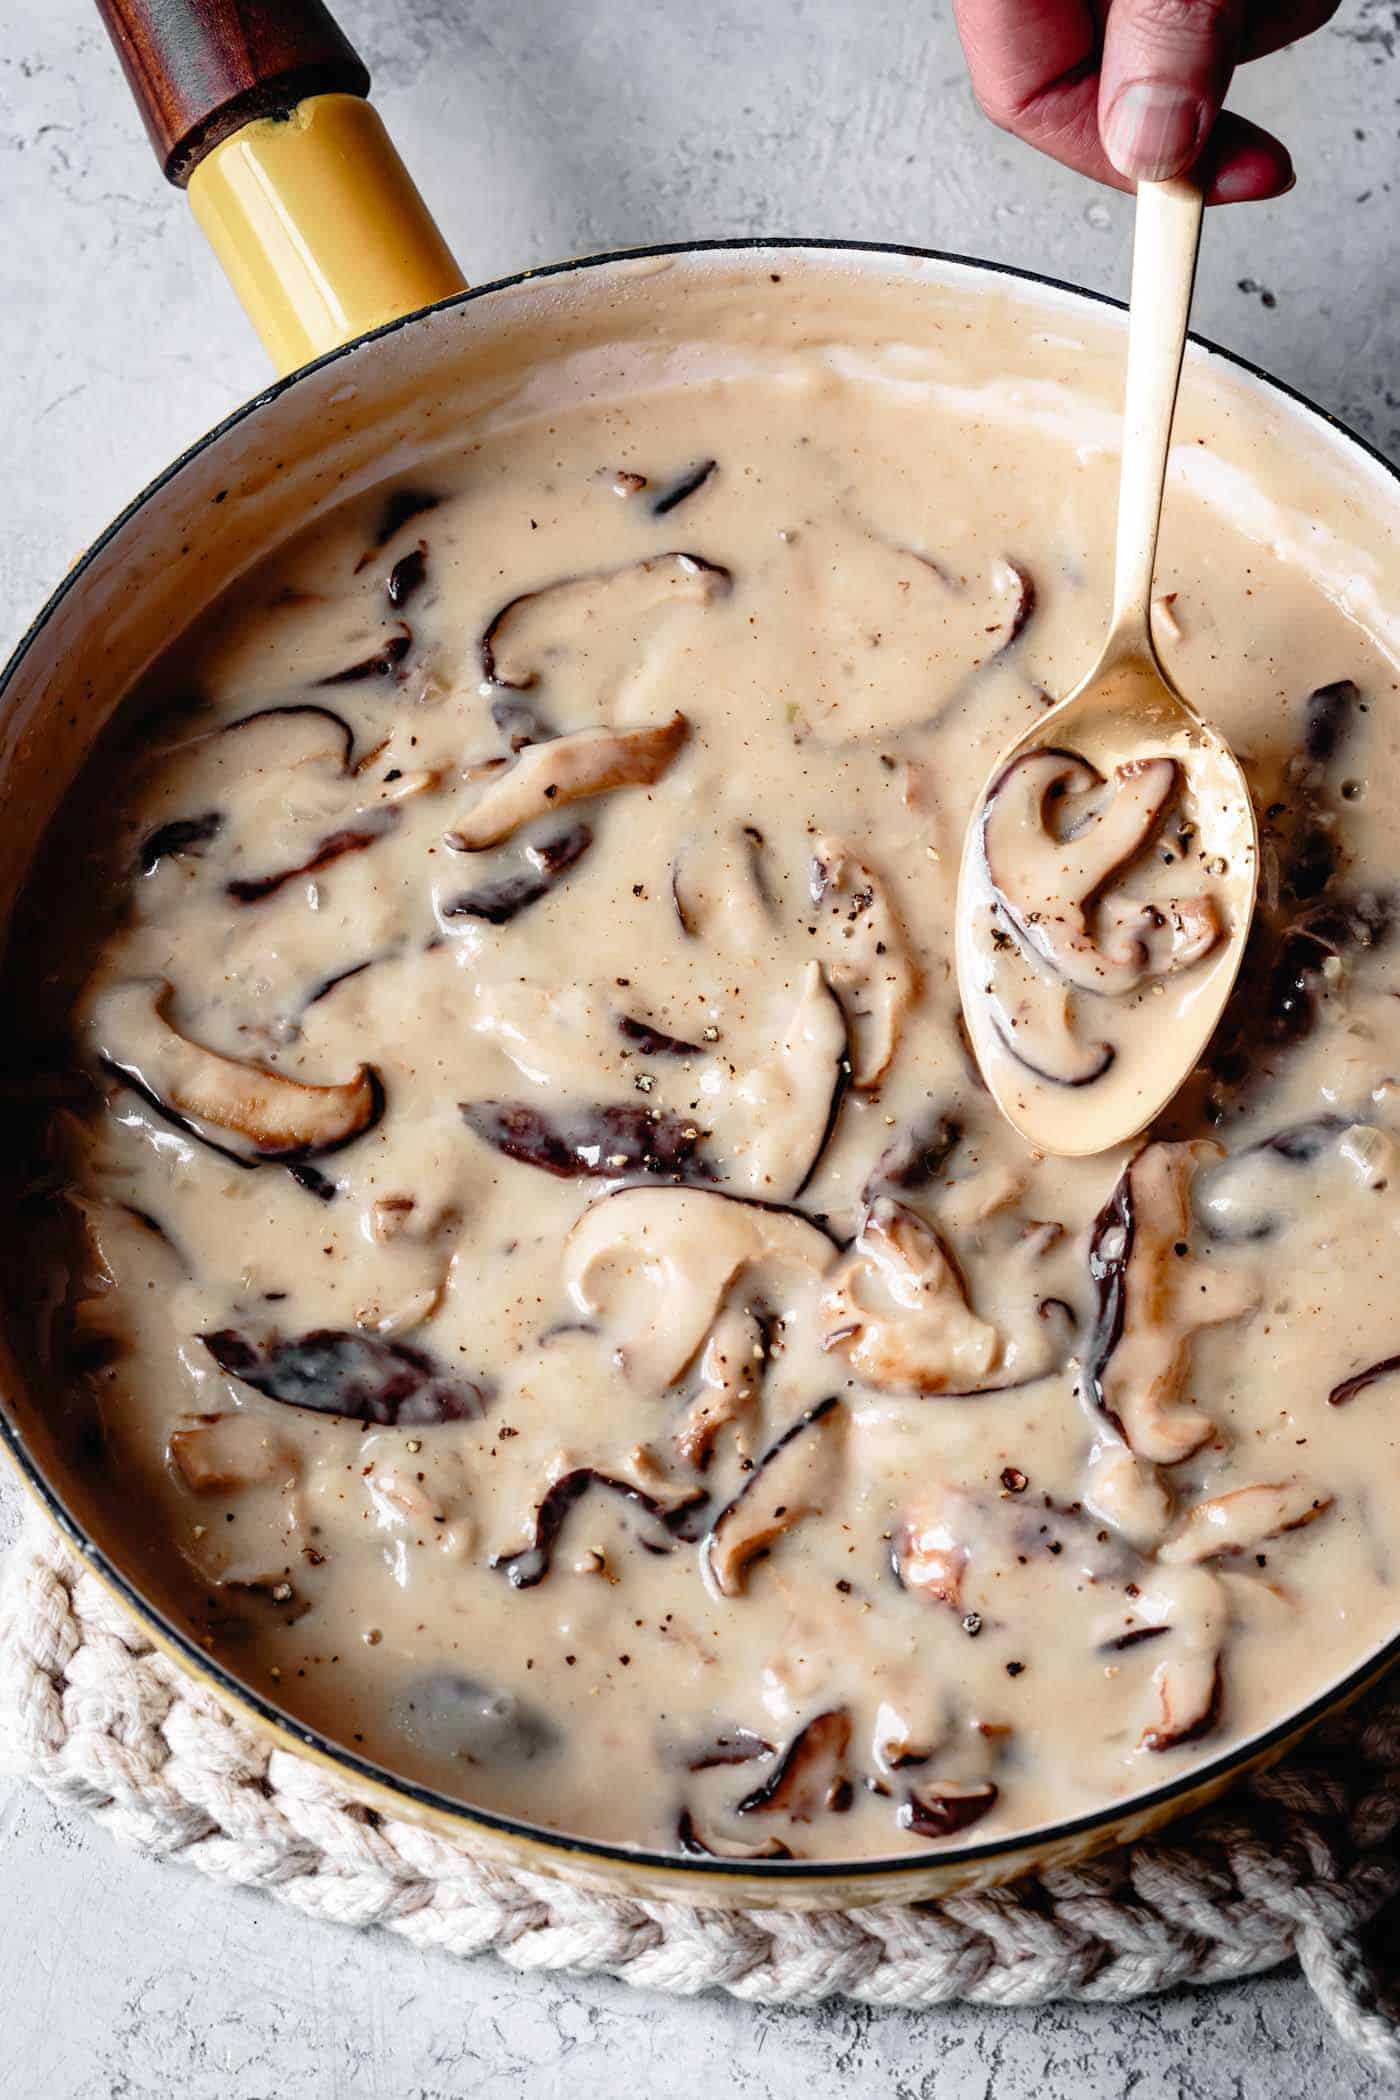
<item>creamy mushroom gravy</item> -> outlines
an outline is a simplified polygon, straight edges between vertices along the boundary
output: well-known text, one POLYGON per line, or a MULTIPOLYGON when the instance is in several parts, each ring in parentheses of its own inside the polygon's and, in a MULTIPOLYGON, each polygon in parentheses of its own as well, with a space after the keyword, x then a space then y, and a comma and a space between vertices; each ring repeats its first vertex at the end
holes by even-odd
POLYGON ((65 1373, 112 1516, 178 1558, 195 1633, 251 1685, 369 1758, 475 1804, 580 1834, 724 1857, 870 1857, 1039 1825, 1139 1793, 1292 1710, 1394 1630, 1400 1505, 1388 1364, 1400 1348, 1400 1182, 1394 1156, 1400 1033, 1390 921, 1400 749, 1393 663, 1303 575, 1183 487, 1169 499, 1161 637, 1172 666, 1248 764, 1267 846, 1262 915, 1242 984, 1207 1061, 1143 1149, 1074 1164, 1033 1155, 995 1113, 962 1047, 950 923, 962 830, 990 759, 1085 662, 1106 597, 1114 458, 1075 446, 1074 418, 984 419, 976 395, 871 385, 857 360, 796 353, 788 370, 734 371, 524 418, 319 523, 239 587, 161 666, 76 800, 34 887, 22 956, 37 1040, 67 1022, 74 1084, 47 1126, 38 1207, 72 1224, 64 1260, 35 1228, 47 1353, 65 1373), (94 898, 111 893, 112 923, 83 936, 94 898))

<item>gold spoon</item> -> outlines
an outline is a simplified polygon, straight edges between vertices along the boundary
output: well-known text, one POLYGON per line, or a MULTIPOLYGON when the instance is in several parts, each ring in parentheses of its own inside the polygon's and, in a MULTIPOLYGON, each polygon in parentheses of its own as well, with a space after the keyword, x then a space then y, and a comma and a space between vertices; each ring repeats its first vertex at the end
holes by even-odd
POLYGON ((1082 1157, 1110 1149, 1138 1133, 1165 1105, 1198 1062, 1237 976, 1254 908, 1259 867, 1255 815, 1247 783, 1229 747, 1178 691, 1158 660, 1151 633, 1151 595, 1163 491, 1201 228, 1203 196, 1193 178, 1138 186, 1112 614, 1104 649, 1089 676, 1000 756, 977 803, 964 845, 956 913, 957 970, 963 1010, 978 1062, 1001 1112, 1039 1150, 1082 1157), (1157 961, 1177 942, 1176 966, 1123 992, 1110 967, 1097 970, 1093 929, 1106 876, 1096 884, 1090 830, 1111 858, 1108 782, 1116 789, 1118 841, 1132 835, 1126 819, 1135 800, 1151 832, 1152 772, 1135 761, 1175 760, 1176 804, 1195 832, 1168 817, 1153 845, 1172 855, 1195 906, 1203 894, 1219 931, 1199 958, 1174 918, 1154 936, 1157 961), (1017 824, 1028 852, 1052 857, 1057 880, 1088 885, 1072 975, 1067 980, 1053 961, 1068 922, 1040 909, 1017 914, 989 867, 989 836, 1015 861, 1017 824), (1058 798, 1079 793, 1090 816, 1057 836, 1040 825, 1058 798))

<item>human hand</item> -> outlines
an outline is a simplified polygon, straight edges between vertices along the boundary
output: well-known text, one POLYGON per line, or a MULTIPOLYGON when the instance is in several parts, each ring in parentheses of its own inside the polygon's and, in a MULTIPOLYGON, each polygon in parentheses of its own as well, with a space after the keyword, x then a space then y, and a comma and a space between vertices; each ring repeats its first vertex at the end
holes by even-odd
POLYGON ((1236 64, 1272 53, 1323 25, 1336 11, 1338 0, 954 0, 954 9, 977 100, 993 122, 1056 159, 1118 189, 1179 174, 1204 154, 1208 202, 1263 200, 1286 192, 1294 180, 1291 158, 1282 142, 1242 117, 1219 113, 1236 64))

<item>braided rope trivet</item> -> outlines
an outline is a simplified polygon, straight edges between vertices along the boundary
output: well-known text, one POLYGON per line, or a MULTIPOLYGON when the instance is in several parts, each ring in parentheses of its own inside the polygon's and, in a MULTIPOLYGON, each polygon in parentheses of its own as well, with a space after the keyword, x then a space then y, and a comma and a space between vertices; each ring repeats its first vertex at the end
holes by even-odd
POLYGON ((243 1885, 257 1885, 320 1917, 355 1926, 381 1925, 419 1946, 464 1955, 493 1951, 517 1968, 609 1973, 637 1986, 689 1994, 717 1986, 750 2001, 809 2003, 838 1993, 879 2005, 927 2006, 958 2000, 1010 2007, 1068 1997, 1104 2002, 1263 1972, 1294 1956, 1343 2036, 1370 2061, 1400 2080, 1400 2034, 1380 2005, 1359 1938, 1400 1884, 1400 1696, 1382 1694, 1313 1736, 1287 1763, 1254 1779, 1170 1842, 1145 1842, 999 1890, 951 1896, 936 1903, 811 1916, 774 1911, 727 1913, 585 1893, 552 1878, 479 1862, 438 1836, 355 1805, 315 1766, 258 1740, 149 1645, 138 1627, 41 1519, 32 1517, 5 1570, 0 1601, 0 1764, 35 1781, 58 1805, 85 1810, 121 1839, 243 1885))

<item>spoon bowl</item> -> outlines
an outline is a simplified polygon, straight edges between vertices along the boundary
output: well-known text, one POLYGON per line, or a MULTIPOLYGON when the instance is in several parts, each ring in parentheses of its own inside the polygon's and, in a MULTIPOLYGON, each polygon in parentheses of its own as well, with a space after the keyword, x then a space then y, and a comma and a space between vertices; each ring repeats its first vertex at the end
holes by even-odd
POLYGON ((1230 748, 1179 692, 1158 659, 1151 631, 1151 593, 1163 489, 1201 226, 1203 194, 1194 179, 1139 186, 1112 618, 1105 648, 1089 676, 1002 753, 993 767, 966 833, 956 911, 956 964, 963 1014, 981 1071, 1002 1113, 1039 1151, 1074 1158, 1105 1152, 1133 1138, 1163 1109, 1198 1062, 1239 973, 1259 880, 1257 828, 1249 786, 1230 748))
MULTIPOLYGON (((1148 656, 1124 655, 1098 667, 1087 682, 1048 713, 999 759, 978 806, 984 819, 998 788, 1019 761, 1049 750, 1082 759, 1105 781, 1147 759, 1167 758, 1179 768, 1194 834, 1184 850, 1170 840, 1184 874, 1206 883, 1218 903, 1221 933, 1206 956, 1178 973, 1149 978, 1125 998, 1076 995, 1087 1060, 1060 1075, 1017 1036, 1035 1022, 1023 1008, 1019 1027, 1003 1001, 987 996, 985 933, 1001 911, 988 865, 985 821, 973 821, 965 843, 956 916, 957 969, 967 1027, 980 1068, 1003 1114, 1038 1150, 1067 1157, 1096 1155, 1136 1136, 1165 1106, 1200 1059, 1235 982, 1253 917, 1259 853, 1253 803, 1237 760, 1148 656), (1121 1010, 1097 1018, 1097 1006, 1121 1010)), ((1062 988, 1047 980, 1054 1033, 1058 1039, 1062 988)))

